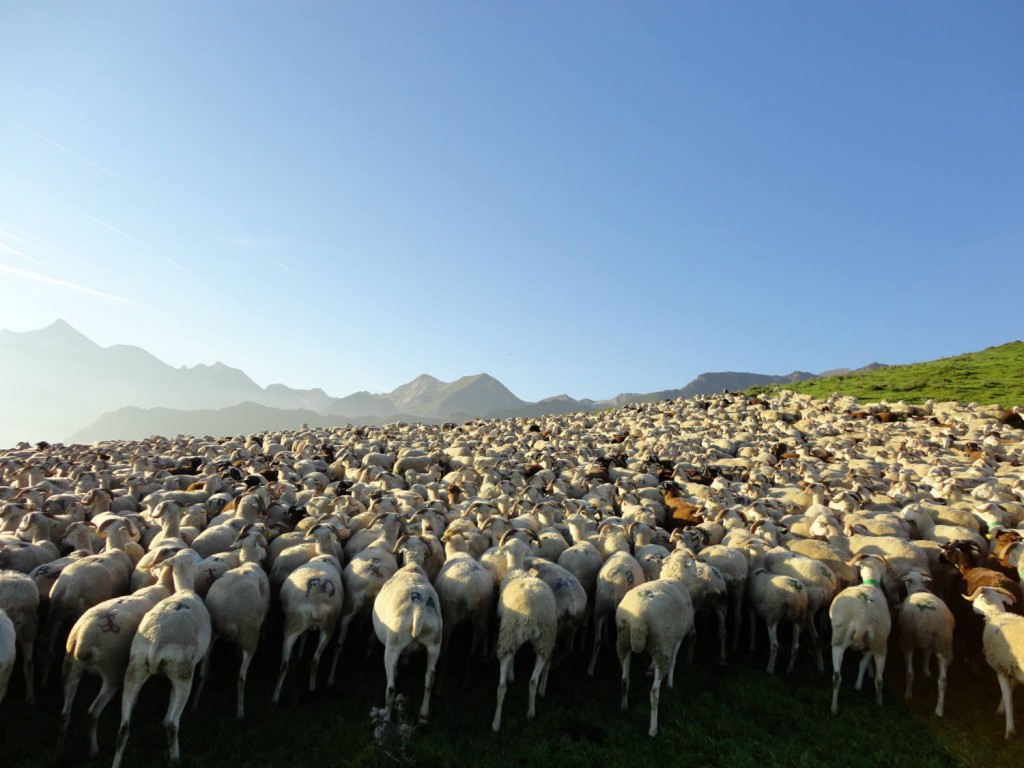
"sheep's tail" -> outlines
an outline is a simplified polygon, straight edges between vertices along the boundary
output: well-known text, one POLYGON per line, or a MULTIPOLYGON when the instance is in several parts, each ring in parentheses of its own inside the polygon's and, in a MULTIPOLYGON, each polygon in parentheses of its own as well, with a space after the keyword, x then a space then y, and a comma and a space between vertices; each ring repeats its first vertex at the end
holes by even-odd
POLYGON ((644 652, 647 644, 648 630, 646 621, 637 621, 631 622, 629 626, 629 634, 632 652, 638 654, 644 652))
POLYGON ((418 639, 424 632, 427 626, 426 617, 422 609, 417 608, 413 613, 412 620, 411 635, 414 639, 418 639))
POLYGON ((857 646, 865 646, 869 629, 867 618, 865 614, 859 614, 852 618, 848 626, 847 632, 850 642, 857 646))

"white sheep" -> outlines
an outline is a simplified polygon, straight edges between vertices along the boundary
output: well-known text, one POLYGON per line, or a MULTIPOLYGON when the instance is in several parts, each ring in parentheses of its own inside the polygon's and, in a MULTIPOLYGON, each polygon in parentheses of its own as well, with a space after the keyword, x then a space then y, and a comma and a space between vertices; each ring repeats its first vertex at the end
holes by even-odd
POLYGON ((3 701, 14 665, 17 647, 17 639, 14 625, 4 610, 0 607, 0 705, 3 701))
MULTIPOLYGON (((138 627, 145 614, 161 600, 172 594, 174 586, 171 569, 160 568, 159 583, 127 596, 112 598, 86 610, 73 626, 67 640, 63 668, 64 690, 64 703, 59 725, 58 750, 62 747, 70 721, 73 704, 82 677, 87 672, 101 677, 101 688, 88 710, 90 722, 90 757, 95 757, 99 751, 97 733, 99 719, 104 709, 122 684, 129 660, 131 644, 138 627)), ((161 558, 166 559, 176 551, 172 546, 160 552, 161 558)))
POLYGON ((732 651, 736 650, 741 630, 743 607, 750 567, 747 556, 739 549, 719 544, 705 547, 696 554, 697 560, 718 570, 725 583, 733 616, 733 636, 729 646, 732 651))
MULTIPOLYGON (((688 549, 678 545, 662 563, 661 577, 674 580, 688 590, 696 612, 713 612, 716 621, 720 664, 726 664, 726 624, 728 608, 728 589, 724 578, 716 568, 696 559, 688 549)), ((688 650, 688 661, 692 662, 697 632, 693 632, 688 650)))
POLYGON ((435 667, 441 648, 443 624, 439 598, 420 563, 410 562, 397 571, 385 584, 374 601, 372 615, 375 634, 384 646, 384 663, 387 681, 386 694, 386 719, 390 719, 396 694, 396 675, 398 662, 403 653, 423 647, 427 654, 423 699, 419 714, 420 723, 428 722, 430 697, 435 675, 435 667))
POLYGON ((804 628, 809 632, 814 650, 818 671, 824 671, 821 643, 816 622, 819 612, 824 610, 838 591, 838 582, 834 573, 826 564, 786 549, 776 548, 767 552, 765 556, 766 567, 774 574, 794 577, 803 582, 807 596, 807 605, 804 628))
POLYGON ((923 664, 924 675, 929 678, 931 654, 936 654, 938 666, 938 698, 935 715, 942 718, 947 679, 947 670, 952 658, 955 621, 953 614, 943 601, 928 590, 927 583, 931 580, 927 575, 914 570, 902 578, 908 593, 898 612, 897 623, 901 645, 906 663, 906 676, 905 699, 911 699, 914 676, 913 662, 915 650, 922 649, 924 657, 923 664))
POLYGON ((170 760, 177 760, 180 755, 178 735, 180 718, 191 690, 195 669, 207 652, 211 636, 210 616, 202 600, 194 591, 195 568, 199 555, 190 549, 184 549, 157 564, 172 568, 175 593, 161 601, 144 616, 132 641, 129 662, 124 681, 121 720, 112 768, 119 768, 129 738, 131 717, 143 684, 153 675, 162 673, 170 680, 172 688, 168 709, 163 722, 167 734, 170 760))
POLYGON ((391 528, 386 519, 384 527, 367 547, 353 554, 344 568, 342 575, 344 590, 344 598, 336 649, 329 677, 329 685, 334 683, 338 660, 341 655, 351 622, 357 617, 370 612, 374 601, 384 585, 394 574, 398 568, 394 552, 397 548, 397 533, 400 529, 397 525, 391 528))
POLYGON ((232 547, 241 550, 241 564, 225 573, 209 587, 205 602, 211 617, 212 636, 210 646, 202 665, 199 685, 194 706, 198 706, 199 696, 207 677, 210 658, 217 639, 221 638, 237 644, 242 654, 237 682, 237 699, 236 716, 238 720, 244 720, 244 694, 248 668, 257 649, 261 629, 270 606, 270 586, 268 577, 260 565, 265 553, 266 541, 263 535, 262 526, 249 524, 240 531, 232 547))
POLYGON ((618 551, 612 554, 604 563, 599 571, 595 593, 593 616, 594 639, 590 662, 588 668, 588 675, 593 676, 603 637, 605 624, 609 615, 612 615, 626 593, 645 582, 642 568, 636 559, 627 552, 618 551))
POLYGON ((752 640, 755 626, 754 613, 766 622, 770 643, 770 653, 766 672, 773 674, 779 646, 778 637, 778 627, 784 621, 789 621, 792 626, 792 644, 787 673, 793 671, 799 647, 799 640, 801 632, 806 623, 808 599, 806 587, 801 580, 793 576, 774 574, 762 567, 756 567, 750 571, 747 591, 751 607, 752 640))
POLYGON ((553 662, 557 665, 572 650, 577 633, 587 616, 588 597, 581 583, 570 571, 541 557, 528 557, 525 564, 530 575, 540 578, 551 588, 556 600, 557 622, 558 629, 556 645, 557 655, 553 662))
POLYGON ((534 719, 537 692, 544 696, 550 663, 557 636, 556 600, 553 592, 541 579, 528 575, 524 570, 524 561, 529 550, 526 544, 513 537, 501 545, 505 549, 508 562, 499 597, 498 606, 499 629, 496 649, 499 661, 499 679, 495 714, 492 724, 492 733, 499 733, 501 725, 503 704, 515 654, 522 645, 530 643, 535 651, 535 663, 530 679, 527 718, 534 719))
POLYGON ((887 567, 886 559, 877 555, 859 554, 851 561, 851 565, 858 565, 863 583, 843 589, 832 601, 829 612, 832 623, 833 692, 831 710, 832 714, 838 714, 838 698, 841 681, 841 669, 843 657, 848 647, 863 653, 854 690, 861 690, 868 664, 873 658, 875 665, 874 674, 877 705, 882 706, 883 678, 891 620, 886 598, 881 589, 881 578, 887 567))
POLYGON ((75 621, 89 608, 111 598, 128 593, 132 570, 132 563, 125 551, 129 523, 121 518, 114 517, 103 520, 98 530, 107 537, 106 547, 100 554, 85 557, 66 566, 53 584, 50 596, 50 610, 48 618, 47 658, 42 677, 43 686, 47 684, 58 642, 66 628, 75 621))
POLYGON ((439 597, 443 620, 442 631, 442 658, 446 657, 450 639, 455 628, 464 621, 470 621, 474 627, 470 653, 486 647, 489 622, 494 606, 494 591, 492 578, 488 571, 468 553, 468 543, 462 534, 453 533, 450 528, 441 536, 446 546, 447 559, 433 585, 439 597))
MULTIPOLYGON (((344 593, 340 564, 333 554, 321 553, 291 573, 282 585, 280 598, 285 617, 280 671, 272 697, 273 704, 279 703, 281 691, 289 668, 292 653, 296 640, 307 631, 316 630, 319 634, 319 640, 312 659, 309 682, 309 691, 315 690, 320 659, 327 644, 335 632, 341 617, 344 593)), ((339 653, 338 647, 332 667, 332 677, 339 653)))
POLYGON ((38 630, 38 618, 39 592, 31 578, 27 575, 16 571, 0 571, 0 610, 4 611, 13 624, 22 659, 26 696, 26 703, 30 706, 35 705, 33 652, 38 630))
POLYGON ((38 566, 58 559, 59 552, 56 546, 50 539, 51 517, 41 512, 31 512, 23 517, 17 528, 18 535, 22 537, 31 537, 29 541, 17 540, 5 541, 0 547, 0 569, 6 569, 28 573, 38 566))
POLYGON ((658 709, 662 679, 667 677, 668 688, 673 688, 676 658, 683 639, 693 629, 694 609, 688 592, 677 580, 663 579, 646 583, 626 593, 616 610, 617 650, 621 668, 621 707, 624 711, 628 705, 630 662, 632 653, 648 652, 652 658, 654 675, 650 696, 651 709, 649 735, 654 738, 658 731, 658 709))
POLYGON ((38 566, 29 573, 39 589, 41 604, 47 606, 53 585, 63 569, 73 562, 95 553, 93 546, 93 533, 95 526, 90 522, 73 522, 68 526, 62 544, 73 547, 73 551, 68 555, 38 566))
POLYGON ((1016 683, 1024 683, 1024 617, 1007 612, 1006 607, 1014 604, 1014 596, 1006 590, 996 587, 978 587, 967 599, 973 603, 974 610, 984 617, 983 647, 986 661, 996 673, 1001 692, 1001 700, 996 712, 1005 714, 1005 738, 1008 739, 1016 735, 1014 719, 1012 693, 1016 683))

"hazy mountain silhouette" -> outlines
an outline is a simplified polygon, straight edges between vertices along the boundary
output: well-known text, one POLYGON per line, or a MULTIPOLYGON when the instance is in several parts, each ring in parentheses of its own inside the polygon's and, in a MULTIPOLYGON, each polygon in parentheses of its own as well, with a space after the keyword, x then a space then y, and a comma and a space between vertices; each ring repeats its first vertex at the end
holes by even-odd
MULTIPOLYGON (((812 378, 816 375, 799 371, 783 376, 730 372, 704 373, 682 388, 648 393, 624 393, 607 400, 575 399, 563 394, 533 403, 518 398, 495 378, 483 372, 446 383, 426 373, 388 393, 357 392, 341 398, 331 396, 321 389, 294 389, 278 383, 262 388, 242 371, 220 363, 173 368, 140 347, 124 345, 101 347, 60 319, 46 328, 25 332, 0 331, 0 364, 6 375, 0 378, 0 447, 36 440, 86 442, 104 439, 138 439, 157 434, 229 435, 309 425, 380 424, 398 421, 458 421, 470 418, 536 417, 545 414, 595 410, 635 402, 647 402, 812 378)), ((859 371, 881 367, 876 362, 859 371)))

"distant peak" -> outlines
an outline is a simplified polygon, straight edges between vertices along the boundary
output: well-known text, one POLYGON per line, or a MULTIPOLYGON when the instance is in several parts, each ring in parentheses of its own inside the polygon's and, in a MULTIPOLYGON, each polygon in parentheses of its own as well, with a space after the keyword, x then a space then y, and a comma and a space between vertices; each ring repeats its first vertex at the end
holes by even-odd
POLYGON ((94 344, 90 339, 76 329, 63 319, 57 319, 52 324, 34 332, 29 332, 48 340, 60 341, 64 342, 94 344))

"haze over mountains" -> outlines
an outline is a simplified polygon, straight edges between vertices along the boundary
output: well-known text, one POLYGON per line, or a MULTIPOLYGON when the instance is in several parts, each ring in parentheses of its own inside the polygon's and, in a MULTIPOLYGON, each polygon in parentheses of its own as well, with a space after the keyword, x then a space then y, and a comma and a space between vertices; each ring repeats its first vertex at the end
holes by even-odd
MULTIPOLYGON (((310 425, 379 424, 400 421, 458 421, 476 417, 499 418, 593 410, 635 402, 644 402, 814 378, 816 374, 800 371, 780 376, 731 372, 702 374, 682 388, 648 393, 623 393, 607 400, 577 400, 563 394, 530 403, 519 398, 486 372, 447 383, 425 374, 385 394, 357 392, 344 397, 332 397, 320 389, 294 389, 278 383, 262 388, 242 371, 220 363, 174 368, 139 347, 123 345, 100 347, 61 319, 46 328, 25 332, 0 331, 0 365, 5 374, 0 380, 0 447, 15 445, 18 441, 89 442, 106 439, 137 439, 156 434, 230 435, 310 425)), ((875 362, 865 369, 882 367, 875 362)))

